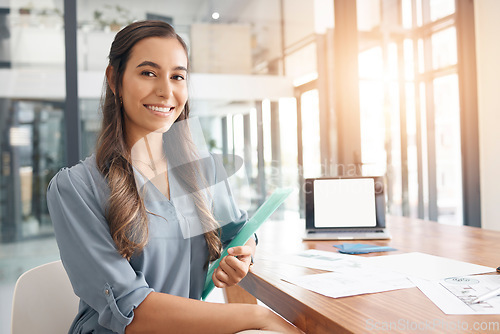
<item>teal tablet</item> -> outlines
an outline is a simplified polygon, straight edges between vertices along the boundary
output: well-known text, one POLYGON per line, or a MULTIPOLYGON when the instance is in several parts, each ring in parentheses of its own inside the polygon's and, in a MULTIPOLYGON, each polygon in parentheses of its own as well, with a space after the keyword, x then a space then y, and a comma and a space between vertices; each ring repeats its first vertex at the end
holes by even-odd
POLYGON ((217 268, 222 258, 228 255, 227 250, 232 247, 244 245, 252 236, 257 230, 271 215, 286 199, 291 193, 293 189, 287 188, 278 188, 259 208, 255 213, 248 221, 236 236, 223 251, 221 257, 210 265, 207 274, 203 293, 202 294, 202 299, 205 300, 215 286, 212 280, 212 276, 214 272, 215 268, 217 268))

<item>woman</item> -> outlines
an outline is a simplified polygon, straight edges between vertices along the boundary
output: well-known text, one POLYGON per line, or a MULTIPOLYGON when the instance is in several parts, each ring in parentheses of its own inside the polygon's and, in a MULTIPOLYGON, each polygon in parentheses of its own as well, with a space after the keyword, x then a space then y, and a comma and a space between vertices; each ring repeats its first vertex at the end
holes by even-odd
MULTIPOLYGON (((220 257, 221 245, 228 243, 246 221, 246 213, 237 210, 231 195, 227 190, 209 194, 207 186, 220 183, 220 163, 210 157, 210 163, 199 163, 186 126, 175 126, 186 122, 189 115, 187 84, 188 59, 186 45, 169 24, 158 21, 144 21, 131 24, 117 34, 111 47, 106 75, 106 90, 102 107, 103 119, 96 153, 73 167, 62 169, 49 184, 48 204, 62 260, 75 292, 80 298, 79 311, 69 333, 232 333, 247 329, 273 330, 285 333, 295 333, 299 331, 269 310, 256 305, 232 304, 215 304, 200 301, 208 263, 220 257), (222 228, 216 218, 227 220, 222 228), (200 227, 200 233, 193 232, 195 225, 200 227)), ((235 285, 247 274, 256 241, 252 239, 245 246, 233 248, 214 273, 212 279, 217 287, 235 285)))

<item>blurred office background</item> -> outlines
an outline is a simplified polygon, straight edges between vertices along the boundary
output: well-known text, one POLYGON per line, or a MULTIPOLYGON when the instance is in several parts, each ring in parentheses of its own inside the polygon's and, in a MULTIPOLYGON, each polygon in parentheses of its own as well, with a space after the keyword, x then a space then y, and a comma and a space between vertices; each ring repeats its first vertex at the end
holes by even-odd
POLYGON ((387 176, 387 213, 432 220, 438 223, 475 226, 500 230, 499 188, 500 150, 500 110, 498 96, 500 89, 500 20, 500 2, 496 0, 147 0, 140 1, 125 0, 0 0, 0 333, 9 332, 10 303, 15 280, 28 268, 59 258, 45 197, 48 182, 61 167, 71 165, 92 153, 100 123, 99 104, 109 48, 117 30, 134 20, 157 19, 170 22, 189 45, 192 70, 190 81, 192 115, 198 117, 211 150, 226 155, 229 165, 233 154, 243 157, 248 186, 241 193, 251 212, 277 187, 291 186, 297 189, 274 219, 297 219, 303 215, 302 179, 306 177, 364 174, 387 176))

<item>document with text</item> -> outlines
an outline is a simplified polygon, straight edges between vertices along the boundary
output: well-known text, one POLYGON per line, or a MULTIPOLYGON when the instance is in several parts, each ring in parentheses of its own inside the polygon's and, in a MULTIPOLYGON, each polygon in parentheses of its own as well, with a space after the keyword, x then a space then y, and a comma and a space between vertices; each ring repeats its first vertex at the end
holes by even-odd
POLYGON ((452 277, 437 281, 430 281, 416 278, 412 278, 412 280, 422 292, 446 314, 464 315, 473 314, 500 314, 500 295, 478 303, 472 303, 475 299, 491 291, 500 287, 500 275, 474 275, 476 276, 452 277))

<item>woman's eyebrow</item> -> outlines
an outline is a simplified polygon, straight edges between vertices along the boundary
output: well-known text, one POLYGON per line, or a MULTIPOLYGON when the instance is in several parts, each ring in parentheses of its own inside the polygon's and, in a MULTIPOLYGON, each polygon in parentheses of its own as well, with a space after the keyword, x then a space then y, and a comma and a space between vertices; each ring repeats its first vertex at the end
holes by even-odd
POLYGON ((182 66, 176 66, 176 67, 172 69, 174 70, 179 70, 187 72, 188 71, 186 67, 182 66))
MULTIPOLYGON (((137 68, 145 66, 150 66, 154 68, 161 69, 161 66, 158 64, 154 62, 150 61, 144 61, 138 65, 137 68)), ((172 70, 179 70, 187 72, 187 68, 185 66, 181 66, 181 65, 173 68, 172 70)))
POLYGON ((150 66, 154 68, 161 69, 161 66, 158 64, 154 62, 150 61, 144 61, 138 65, 137 68, 145 66, 150 66))

